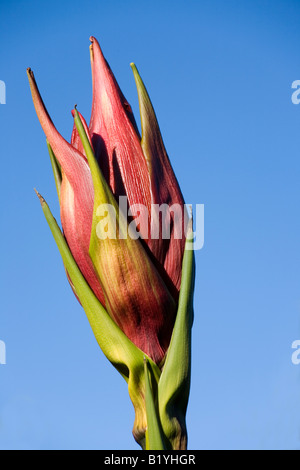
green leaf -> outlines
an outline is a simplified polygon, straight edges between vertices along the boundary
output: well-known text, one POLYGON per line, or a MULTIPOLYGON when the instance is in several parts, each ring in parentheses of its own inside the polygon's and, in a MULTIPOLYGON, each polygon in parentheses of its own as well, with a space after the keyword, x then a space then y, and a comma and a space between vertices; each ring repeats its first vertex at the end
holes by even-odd
POLYGON ((135 64, 131 63, 130 65, 132 69, 137 89, 138 95, 142 134, 141 141, 141 146, 148 165, 148 167, 151 178, 156 177, 153 173, 153 162, 159 157, 160 160, 168 159, 155 112, 153 106, 146 88, 135 64))
POLYGON ((192 231, 192 221, 190 221, 182 267, 182 276, 178 310, 170 344, 158 387, 158 402, 160 419, 165 436, 171 444, 173 449, 185 449, 187 444, 187 438, 185 418, 189 396, 190 386, 191 362, 191 332, 193 320, 193 298, 195 275, 194 252, 190 248, 188 239, 192 231))

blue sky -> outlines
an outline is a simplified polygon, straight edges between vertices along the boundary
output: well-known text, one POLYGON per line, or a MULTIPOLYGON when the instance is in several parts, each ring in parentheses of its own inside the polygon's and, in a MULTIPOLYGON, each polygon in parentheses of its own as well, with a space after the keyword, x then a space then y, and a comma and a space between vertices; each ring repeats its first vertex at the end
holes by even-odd
POLYGON ((37 186, 58 218, 59 208, 44 136, 35 114, 26 77, 26 67, 33 69, 49 112, 61 133, 68 139, 72 129, 71 110, 76 102, 80 111, 89 119, 91 106, 91 78, 88 46, 90 34, 98 39, 124 93, 138 118, 138 100, 129 62, 136 62, 152 99, 170 157, 187 203, 205 205, 205 245, 196 255, 197 268, 191 397, 187 416, 190 449, 300 449, 300 367, 291 364, 292 342, 300 338, 300 225, 299 219, 300 133, 300 107, 291 103, 292 81, 300 79, 300 3, 294 0, 244 1, 173 0, 155 1, 63 1, 41 2, 29 1, 0 2, 0 79, 6 83, 6 105, 0 105, 1 205, 1 284, 0 340, 6 343, 7 365, 0 365, 0 449, 138 449, 131 435, 134 416, 125 383, 99 350, 84 313, 69 288, 60 257, 33 190, 37 186))

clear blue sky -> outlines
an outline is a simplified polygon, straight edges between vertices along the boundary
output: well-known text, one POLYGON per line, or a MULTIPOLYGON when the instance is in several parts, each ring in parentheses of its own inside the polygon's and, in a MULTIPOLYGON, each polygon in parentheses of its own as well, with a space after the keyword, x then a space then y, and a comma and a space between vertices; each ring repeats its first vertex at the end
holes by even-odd
POLYGON ((1 205, 1 284, 0 340, 6 341, 7 365, 0 365, 0 449, 138 449, 131 435, 134 416, 125 383, 99 350, 83 311, 69 288, 60 257, 33 190, 37 186, 58 218, 59 208, 44 137, 33 108, 25 69, 30 66, 34 71, 48 109, 57 127, 67 139, 72 129, 71 108, 77 103, 80 111, 89 119, 91 106, 91 78, 89 56, 89 35, 97 37, 124 93, 138 117, 138 100, 129 62, 136 62, 146 84, 156 110, 167 149, 187 203, 205 203, 205 247, 196 254, 197 269, 191 398, 188 411, 189 449, 300 449, 300 368, 291 363, 292 342, 300 338, 300 107, 291 103, 291 82, 300 79, 300 2, 295 0, 242 1, 196 0, 63 1, 41 2, 30 0, 0 2, 0 80, 6 81, 7 105, 0 105, 1 205))

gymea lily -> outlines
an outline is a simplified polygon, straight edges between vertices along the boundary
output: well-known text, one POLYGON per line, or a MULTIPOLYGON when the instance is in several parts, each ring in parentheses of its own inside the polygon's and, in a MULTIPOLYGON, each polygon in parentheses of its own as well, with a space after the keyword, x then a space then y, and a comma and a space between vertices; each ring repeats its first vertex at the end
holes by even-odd
MULTIPOLYGON (((104 353, 128 382, 129 393, 136 412, 133 434, 143 448, 186 448, 185 415, 189 391, 190 365, 190 332, 191 328, 194 267, 192 250, 186 250, 185 224, 187 217, 183 198, 164 146, 155 114, 147 92, 135 65, 131 63, 137 87, 140 107, 142 135, 140 136, 132 111, 121 91, 96 39, 92 37, 90 49, 93 84, 92 112, 89 126, 76 108, 72 111, 74 125, 70 143, 65 140, 56 129, 42 100, 32 70, 27 70, 35 109, 46 136, 60 202, 62 234, 44 199, 39 195, 45 215, 61 253, 70 284, 86 312, 98 342, 104 353), (171 211, 167 217, 158 218, 151 208, 163 205, 180 208, 183 216, 178 222, 171 211), (115 237, 109 237, 100 210, 105 207, 106 222, 116 226, 115 237), (153 230, 156 234, 169 224, 169 237, 153 236, 153 230), (120 211, 119 202, 125 196, 129 212, 120 211), (178 223, 182 237, 177 237, 178 223), (135 208, 140 216, 134 218, 135 208)), ((188 234, 191 230, 191 220, 188 224, 188 234)))

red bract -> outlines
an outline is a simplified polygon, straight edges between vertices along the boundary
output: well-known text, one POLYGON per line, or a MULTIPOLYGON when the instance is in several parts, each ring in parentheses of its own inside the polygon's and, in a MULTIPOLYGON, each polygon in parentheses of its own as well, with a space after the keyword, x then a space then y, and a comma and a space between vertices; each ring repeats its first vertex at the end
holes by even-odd
MULTIPOLYGON (((28 71, 33 100, 39 120, 61 169, 62 180, 60 194, 61 219, 63 232, 76 263, 96 296, 130 340, 158 364, 162 361, 168 348, 176 314, 185 241, 184 230, 181 237, 177 240, 174 216, 171 212, 170 238, 164 240, 161 234, 158 238, 151 237, 150 227, 159 223, 151 217, 152 204, 178 205, 184 211, 184 201, 164 146, 154 111, 147 93, 135 67, 133 69, 138 89, 141 115, 142 133, 140 137, 131 108, 122 94, 95 38, 91 38, 91 55, 93 86, 92 114, 89 127, 80 114, 80 120, 91 145, 101 173, 115 201, 119 203, 119 196, 127 196, 129 209, 140 204, 147 208, 147 230, 140 224, 141 239, 135 240, 101 240, 97 245, 98 252, 91 257, 92 226, 95 215, 95 187, 89 163, 79 133, 74 125, 70 144, 59 134, 49 116, 38 90, 32 71, 28 71)), ((162 225, 169 222, 163 219, 162 225)))

